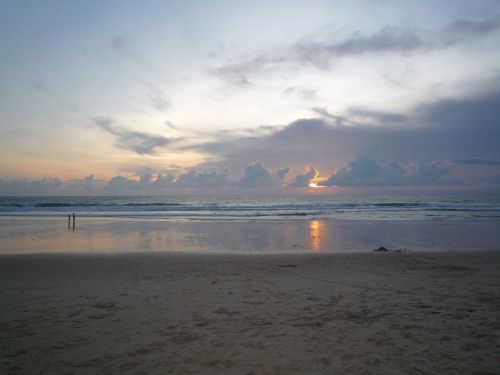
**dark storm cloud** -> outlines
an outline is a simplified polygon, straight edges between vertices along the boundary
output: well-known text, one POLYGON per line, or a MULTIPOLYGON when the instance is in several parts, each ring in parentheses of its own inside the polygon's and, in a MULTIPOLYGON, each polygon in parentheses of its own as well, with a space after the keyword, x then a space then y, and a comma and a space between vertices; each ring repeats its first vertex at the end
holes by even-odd
POLYGON ((115 125, 112 119, 105 117, 94 119, 95 124, 112 135, 116 137, 115 146, 133 151, 141 155, 150 154, 154 154, 156 148, 164 147, 172 143, 172 139, 158 135, 154 135, 142 132, 129 130, 121 126, 115 125))
POLYGON ((334 115, 325 110, 314 112, 321 113, 323 118, 300 119, 267 135, 250 136, 217 141, 195 146, 198 150, 217 155, 233 170, 237 170, 255 160, 263 160, 270 166, 293 165, 319 165, 321 170, 332 169, 356 155, 363 154, 369 155, 381 162, 397 161, 404 164, 412 160, 421 163, 479 158, 491 160, 500 160, 500 91, 472 98, 442 100, 422 105, 405 115, 389 115, 375 111, 357 110, 378 120, 374 124, 361 122, 349 118, 351 114, 334 115))
POLYGON ((359 155, 323 182, 322 185, 327 186, 376 186, 387 185, 391 186, 410 185, 435 184, 441 182, 441 178, 447 175, 450 170, 446 163, 441 162, 421 163, 412 163, 402 164, 397 162, 393 162, 388 164, 380 164, 369 156, 365 155, 359 155))

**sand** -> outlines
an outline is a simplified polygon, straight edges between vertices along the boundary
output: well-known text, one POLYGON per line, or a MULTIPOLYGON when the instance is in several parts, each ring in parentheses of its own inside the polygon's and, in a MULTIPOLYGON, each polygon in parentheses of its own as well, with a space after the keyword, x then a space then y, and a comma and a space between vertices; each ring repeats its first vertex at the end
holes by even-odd
POLYGON ((60 255, 0 256, 1 339, 0 344, 0 374, 357 374, 399 374, 403 373, 478 374, 500 373, 500 252, 426 252, 376 253, 367 252, 354 254, 234 255, 168 254, 60 255))

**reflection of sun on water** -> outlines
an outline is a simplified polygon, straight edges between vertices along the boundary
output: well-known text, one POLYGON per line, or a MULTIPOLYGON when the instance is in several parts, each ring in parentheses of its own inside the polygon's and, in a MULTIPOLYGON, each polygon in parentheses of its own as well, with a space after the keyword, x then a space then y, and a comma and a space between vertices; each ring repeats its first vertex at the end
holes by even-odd
POLYGON ((311 220, 310 223, 310 236, 311 248, 313 252, 317 252, 321 250, 321 242, 320 237, 323 225, 322 221, 316 220, 311 220))

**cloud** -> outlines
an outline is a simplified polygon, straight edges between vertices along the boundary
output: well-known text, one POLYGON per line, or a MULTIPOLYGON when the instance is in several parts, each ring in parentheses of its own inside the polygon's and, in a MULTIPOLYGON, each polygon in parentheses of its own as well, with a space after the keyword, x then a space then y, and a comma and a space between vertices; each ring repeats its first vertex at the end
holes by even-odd
POLYGON ((473 35, 471 36, 486 34, 492 32, 496 30, 500 27, 500 22, 496 19, 492 19, 477 21, 470 20, 464 19, 459 19, 461 20, 456 20, 450 24, 445 28, 445 32, 459 36, 464 36, 473 35))
POLYGON ((157 135, 154 135, 142 132, 129 130, 121 126, 115 125, 111 118, 103 117, 94 120, 95 124, 112 135, 116 137, 117 140, 114 146, 133 151, 140 155, 150 154, 154 154, 156 148, 164 147, 171 144, 173 140, 169 138, 157 135))
POLYGON ((157 175, 156 179, 152 184, 154 188, 160 188, 158 189, 174 187, 173 186, 174 184, 174 180, 173 176, 169 175, 164 175, 160 173, 160 174, 157 175))
POLYGON ((360 155, 341 168, 321 184, 325 186, 351 186, 410 185, 433 184, 439 183, 441 178, 445 176, 450 170, 446 164, 440 162, 424 163, 409 163, 405 165, 395 162, 387 164, 380 164, 370 157, 366 155, 360 155))
POLYGON ((127 191, 135 190, 137 186, 137 182, 136 181, 123 176, 117 175, 119 176, 115 176, 106 184, 105 189, 107 190, 116 192, 127 191))
POLYGON ((369 122, 383 125, 394 124, 399 124, 404 123, 408 120, 407 116, 399 113, 395 113, 383 111, 379 111, 371 109, 360 107, 353 107, 348 110, 348 116, 357 120, 355 121, 363 120, 363 119, 369 122))
POLYGON ((372 109, 359 108, 338 114, 334 114, 325 109, 314 109, 321 118, 299 119, 285 126, 271 130, 268 134, 242 135, 238 138, 225 139, 221 137, 214 141, 189 146, 200 152, 214 155, 232 170, 238 170, 255 160, 261 160, 273 167, 288 165, 294 166, 313 165, 321 170, 329 170, 346 162, 355 155, 365 154, 383 162, 398 161, 403 164, 412 161, 428 163, 438 160, 444 161, 476 158, 479 154, 483 159, 500 160, 500 128, 497 123, 500 116, 500 91, 491 91, 476 96, 454 99, 441 99, 418 106, 402 114, 390 114, 372 109))
POLYGON ((220 167, 218 171, 203 171, 191 170, 181 174, 176 178, 170 174, 164 175, 160 173, 155 176, 151 173, 145 173, 140 176, 138 180, 122 176, 114 176, 104 187, 105 190, 111 192, 131 193, 138 192, 151 193, 158 192, 159 189, 197 189, 202 188, 209 189, 213 188, 262 187, 272 187, 281 186, 289 168, 283 168, 273 171, 264 167, 260 161, 246 166, 243 174, 240 179, 231 181, 228 175, 228 170, 220 167))
POLYGON ((165 96, 163 90, 153 83, 148 81, 142 82, 145 87, 147 91, 147 97, 149 100, 152 107, 156 110, 160 112, 165 113, 170 110, 171 104, 169 100, 165 96))
POLYGON ((115 36, 111 39, 111 49, 113 52, 121 57, 136 57, 135 51, 133 53, 132 46, 133 44, 129 36, 124 34, 120 34, 115 36))
POLYGON ((273 53, 271 54, 261 54, 249 59, 245 59, 220 66, 209 70, 209 73, 221 79, 237 86, 243 87, 251 84, 249 76, 258 72, 271 71, 274 69, 287 62, 287 57, 277 55, 273 53))
POLYGON ((204 172, 190 171, 186 173, 179 176, 175 182, 174 187, 179 188, 215 188, 228 186, 229 184, 226 173, 208 172, 204 172))
POLYGON ((16 179, 10 181, 0 180, 0 195, 37 195, 41 194, 54 195, 63 189, 64 185, 63 181, 56 177, 46 177, 36 180, 20 180, 16 179))
POLYGON ((238 182, 238 186, 247 188, 258 187, 270 187, 280 185, 282 185, 285 177, 289 170, 288 167, 279 169, 274 173, 269 169, 265 168, 260 161, 258 161, 246 166, 243 175, 238 182))
POLYGON ((311 180, 318 176, 319 174, 316 169, 315 169, 311 167, 303 173, 301 174, 296 175, 293 180, 289 183, 289 186, 294 187, 308 187, 311 180))
POLYGON ((500 160, 496 160, 477 158, 467 158, 469 159, 464 159, 452 160, 451 162, 456 164, 469 165, 485 165, 487 166, 500 165, 500 160))
POLYGON ((407 28, 395 26, 385 27, 372 34, 365 35, 357 32, 342 41, 330 43, 319 43, 303 42, 298 44, 293 48, 301 60, 308 61, 320 67, 327 66, 330 58, 334 57, 355 56, 370 53, 385 53, 389 52, 406 53, 420 49, 430 49, 447 47, 451 41, 457 43, 465 39, 493 32, 500 26, 496 19, 478 21, 462 19, 455 21, 448 25, 440 32, 431 32, 431 38, 421 37, 422 32, 407 28))
POLYGON ((122 34, 118 35, 117 35, 111 39, 111 48, 114 53, 118 54, 125 55, 130 53, 130 44, 131 46, 130 40, 126 35, 122 34))
POLYGON ((72 189, 86 193, 92 193, 100 188, 102 184, 108 182, 105 180, 96 179, 93 175, 89 175, 82 179, 74 179, 70 180, 68 186, 72 189))
POLYGON ((152 93, 148 93, 148 98, 150 101, 153 108, 161 112, 167 112, 170 108, 170 102, 166 99, 164 98, 162 94, 157 92, 156 93, 150 92, 152 93))
POLYGON ((383 27, 372 33, 364 33, 356 31, 341 39, 334 40, 330 37, 326 37, 319 41, 313 40, 307 37, 296 43, 278 48, 271 52, 258 53, 254 56, 241 58, 209 70, 210 73, 227 82, 240 86, 250 85, 252 77, 285 68, 296 69, 297 66, 306 65, 313 66, 321 70, 326 70, 330 68, 331 62, 341 58, 356 57, 369 54, 385 54, 389 53, 406 54, 418 51, 443 50, 464 41, 469 41, 497 31, 500 25, 497 19, 476 20, 460 19, 452 22, 440 30, 426 30, 396 25, 383 27))
POLYGON ((333 120, 335 125, 345 125, 349 124, 349 119, 348 121, 346 117, 330 113, 326 108, 313 107, 311 110, 313 113, 317 114, 322 117, 331 120, 333 120))
POLYGON ((234 64, 230 64, 222 66, 209 70, 209 74, 210 73, 224 81, 240 87, 246 86, 250 84, 248 76, 250 74, 252 74, 259 70, 259 64, 255 64, 251 61, 249 62, 240 63, 234 64))
POLYGON ((306 101, 317 99, 317 90, 302 87, 290 86, 292 87, 288 87, 283 90, 283 95, 287 97, 296 97, 301 100, 306 101))
POLYGON ((358 32, 342 41, 330 43, 321 43, 304 41, 299 43, 293 47, 293 51, 297 59, 302 62, 308 62, 319 68, 328 68, 331 59, 337 57, 356 56, 368 53, 377 53, 394 52, 403 53, 413 51, 422 47, 423 43, 417 34, 411 30, 398 27, 385 27, 371 35, 364 35, 358 32))

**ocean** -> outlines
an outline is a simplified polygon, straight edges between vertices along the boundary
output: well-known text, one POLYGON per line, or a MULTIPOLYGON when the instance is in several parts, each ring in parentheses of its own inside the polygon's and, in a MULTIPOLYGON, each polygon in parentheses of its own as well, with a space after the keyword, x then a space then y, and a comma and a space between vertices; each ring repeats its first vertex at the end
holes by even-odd
POLYGON ((443 220, 500 218, 500 195, 459 195, 385 196, 306 195, 298 196, 246 197, 184 196, 59 197, 0 197, 0 216, 37 216, 54 217, 63 216, 73 212, 80 217, 153 219, 184 220, 288 220, 305 218, 312 219, 363 220, 443 220))
POLYGON ((310 195, 309 196, 255 197, 180 196, 128 197, 0 197, 0 254, 41 253, 105 253, 145 251, 270 253, 279 252, 365 252, 383 245, 390 250, 415 251, 500 250, 500 195, 383 196, 310 195), (75 212, 76 220, 68 220, 68 214, 75 212))

